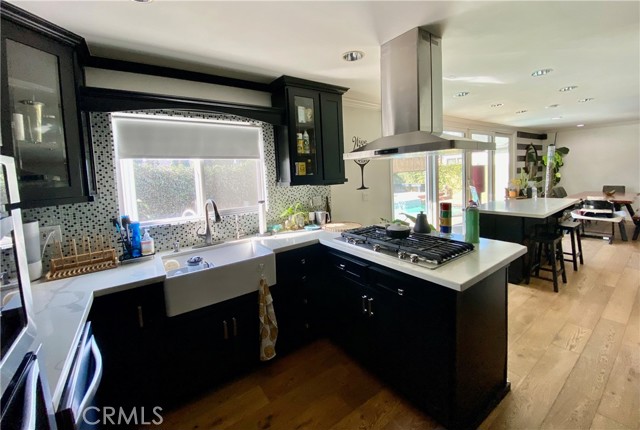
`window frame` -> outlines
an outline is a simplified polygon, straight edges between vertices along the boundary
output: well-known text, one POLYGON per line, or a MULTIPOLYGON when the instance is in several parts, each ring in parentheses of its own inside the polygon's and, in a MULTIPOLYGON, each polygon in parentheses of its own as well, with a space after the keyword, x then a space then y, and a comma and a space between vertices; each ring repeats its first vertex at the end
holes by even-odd
MULTIPOLYGON (((438 154, 426 154, 425 210, 431 223, 439 228, 438 167, 438 154)), ((471 138, 471 134, 480 134, 488 136, 491 142, 495 142, 496 135, 509 139, 508 149, 509 159, 509 181, 515 176, 515 148, 516 144, 515 133, 500 129, 496 130, 483 127, 471 127, 449 126, 445 128, 444 133, 458 135, 462 137, 471 138)), ((495 189, 495 150, 488 150, 487 177, 487 197, 491 202, 502 195, 495 189)), ((467 152, 463 157, 462 176, 464 201, 468 202, 470 192, 468 187, 471 176, 471 153, 467 152)), ((393 190, 393 166, 390 170, 391 196, 391 214, 395 216, 395 194, 393 190)))
MULTIPOLYGON (((255 125, 258 131, 259 158, 177 158, 173 159, 167 158, 119 158, 116 150, 114 156, 117 190, 118 208, 121 214, 128 214, 132 220, 139 220, 139 216, 136 201, 135 177, 133 165, 135 160, 188 160, 194 164, 194 181, 196 200, 196 214, 191 216, 185 216, 177 218, 164 218, 145 221, 140 221, 141 228, 162 225, 172 225, 203 221, 205 216, 204 210, 205 198, 204 187, 203 162, 209 160, 242 160, 251 159, 256 160, 258 181, 256 185, 258 190, 258 198, 255 205, 223 209, 219 209, 220 216, 231 216, 259 212, 258 201, 266 201, 267 191, 267 185, 263 129, 259 126, 255 125)), ((196 119, 200 121, 228 125, 240 124, 236 121, 214 120, 206 120, 196 119)), ((182 118, 170 117, 174 120, 194 121, 194 118, 182 118)), ((144 117, 146 115, 125 115, 130 116, 144 117)))

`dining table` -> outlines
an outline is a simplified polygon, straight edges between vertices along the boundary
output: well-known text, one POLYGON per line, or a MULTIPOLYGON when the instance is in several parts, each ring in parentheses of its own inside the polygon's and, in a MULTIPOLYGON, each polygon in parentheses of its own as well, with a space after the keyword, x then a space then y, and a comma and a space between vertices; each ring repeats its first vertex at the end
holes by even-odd
POLYGON ((632 206, 639 193, 619 193, 617 192, 612 195, 608 195, 601 191, 584 191, 568 196, 570 198, 582 200, 591 200, 598 199, 607 200, 618 205, 624 205, 629 213, 632 218, 635 214, 634 210, 632 206))

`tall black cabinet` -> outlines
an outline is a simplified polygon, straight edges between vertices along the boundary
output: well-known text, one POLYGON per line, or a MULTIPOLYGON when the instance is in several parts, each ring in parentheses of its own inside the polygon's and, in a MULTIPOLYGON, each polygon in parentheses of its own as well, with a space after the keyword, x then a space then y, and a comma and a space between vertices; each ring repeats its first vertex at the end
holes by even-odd
POLYGON ((342 105, 342 95, 349 89, 286 76, 283 76, 271 83, 273 107, 283 108, 285 112, 285 126, 276 128, 276 147, 278 183, 284 185, 332 185, 346 182, 343 155, 344 151, 342 105))
POLYGON ((25 207, 35 207, 89 201, 94 190, 92 160, 88 137, 83 135, 83 119, 77 107, 76 95, 80 86, 84 84, 84 77, 78 57, 87 53, 86 46, 82 38, 3 1, 0 5, 1 18, 1 110, 2 154, 15 157, 21 196, 25 207))

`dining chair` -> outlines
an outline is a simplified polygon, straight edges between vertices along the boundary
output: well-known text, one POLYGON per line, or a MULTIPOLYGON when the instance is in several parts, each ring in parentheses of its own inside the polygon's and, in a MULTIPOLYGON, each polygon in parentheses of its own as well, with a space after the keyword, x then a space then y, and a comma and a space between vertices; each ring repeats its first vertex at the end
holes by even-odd
POLYGON ((603 193, 614 191, 617 193, 625 194, 626 187, 623 185, 604 185, 602 188, 603 193))

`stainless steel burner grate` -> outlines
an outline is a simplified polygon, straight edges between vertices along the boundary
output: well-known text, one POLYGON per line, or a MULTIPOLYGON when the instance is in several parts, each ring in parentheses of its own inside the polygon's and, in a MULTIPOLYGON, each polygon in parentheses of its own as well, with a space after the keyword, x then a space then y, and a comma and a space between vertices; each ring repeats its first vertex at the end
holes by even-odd
POLYGON ((474 250, 474 246, 469 243, 431 235, 412 233, 407 239, 394 239, 387 236, 384 227, 371 226, 342 232, 342 236, 347 242, 355 245, 372 247, 374 251, 389 253, 395 253, 400 259, 407 259, 416 264, 425 263, 429 268, 433 265, 438 266, 474 250))

